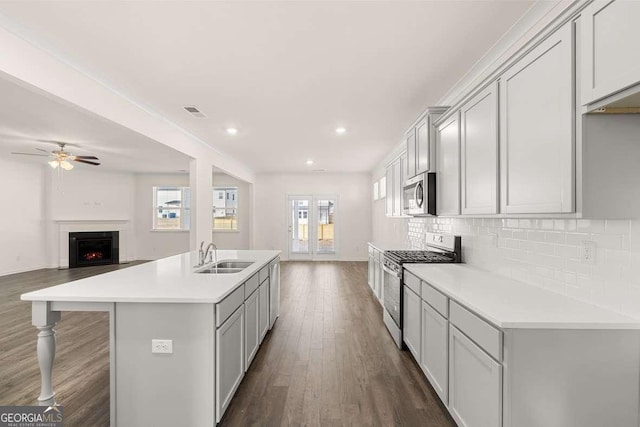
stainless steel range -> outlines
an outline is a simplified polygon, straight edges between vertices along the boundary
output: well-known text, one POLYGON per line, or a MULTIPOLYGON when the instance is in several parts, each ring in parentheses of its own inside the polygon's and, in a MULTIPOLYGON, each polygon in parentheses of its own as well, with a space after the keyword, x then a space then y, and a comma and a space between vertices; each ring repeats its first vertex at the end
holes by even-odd
POLYGON ((403 263, 461 263, 461 237, 432 233, 426 233, 427 250, 419 250, 385 251, 383 265, 384 273, 383 284, 384 290, 383 295, 384 307, 383 320, 398 347, 402 348, 402 320, 403 294, 402 290, 403 282, 403 263))

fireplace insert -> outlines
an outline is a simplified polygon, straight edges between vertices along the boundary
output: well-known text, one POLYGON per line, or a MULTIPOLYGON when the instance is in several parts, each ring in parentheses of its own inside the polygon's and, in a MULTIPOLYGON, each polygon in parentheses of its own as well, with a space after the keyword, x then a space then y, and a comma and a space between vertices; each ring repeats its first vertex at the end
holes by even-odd
POLYGON ((119 262, 119 231, 107 231, 105 232, 77 232, 69 233, 69 268, 99 265, 114 264, 119 262))

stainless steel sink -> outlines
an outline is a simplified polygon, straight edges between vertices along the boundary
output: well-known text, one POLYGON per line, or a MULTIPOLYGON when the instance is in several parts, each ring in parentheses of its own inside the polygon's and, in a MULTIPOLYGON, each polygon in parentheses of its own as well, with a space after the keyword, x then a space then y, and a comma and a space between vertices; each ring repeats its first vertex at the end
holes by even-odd
POLYGON ((215 265, 219 268, 240 269, 244 269, 248 267, 254 263, 253 261, 220 261, 215 265))
POLYGON ((238 273, 242 271, 246 268, 250 266, 255 262, 251 261, 243 261, 227 260, 223 260, 218 262, 215 264, 208 266, 202 270, 196 272, 198 273, 207 274, 231 274, 238 273))
POLYGON ((231 274, 238 273, 244 270, 244 268, 217 268, 213 266, 206 269, 197 272, 197 273, 208 274, 231 274))

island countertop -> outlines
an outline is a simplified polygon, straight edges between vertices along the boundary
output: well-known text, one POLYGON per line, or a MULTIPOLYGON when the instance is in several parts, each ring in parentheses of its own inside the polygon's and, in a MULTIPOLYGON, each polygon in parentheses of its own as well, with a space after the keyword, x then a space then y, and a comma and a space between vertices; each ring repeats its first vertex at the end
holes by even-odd
POLYGON ((32 301, 113 302, 176 303, 218 303, 258 271, 280 255, 280 251, 270 250, 218 250, 218 261, 227 260, 253 261, 253 264, 238 273, 230 274, 198 274, 194 267, 198 262, 198 252, 190 252, 95 276, 31 292, 21 295, 21 300, 32 301))

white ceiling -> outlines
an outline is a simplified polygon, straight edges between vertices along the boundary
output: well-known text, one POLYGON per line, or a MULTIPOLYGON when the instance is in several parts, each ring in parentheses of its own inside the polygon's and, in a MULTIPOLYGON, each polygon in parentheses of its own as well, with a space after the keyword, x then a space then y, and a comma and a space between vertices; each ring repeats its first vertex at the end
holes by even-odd
POLYGON ((10 152, 19 152, 41 154, 36 148, 44 149, 50 151, 59 147, 54 143, 37 140, 56 140, 70 143, 65 150, 77 155, 96 155, 101 165, 97 166, 75 163, 76 168, 100 171, 120 171, 146 173, 157 172, 177 173, 181 170, 189 170, 189 157, 179 152, 139 134, 61 100, 47 95, 36 89, 18 84, 2 76, 0 80, 0 93, 2 97, 0 104, 0 156, 11 160, 45 164, 48 159, 44 157, 15 155, 10 152))
POLYGON ((247 2, 175 1, 169 2, 43 1, 0 1, 0 13, 20 27, 19 32, 123 94, 171 120, 208 143, 242 161, 258 172, 294 172, 320 168, 328 171, 351 172, 371 170, 400 140, 403 131, 425 107, 435 104, 529 8, 534 1, 331 1, 247 2), (204 119, 194 118, 181 108, 187 105, 195 105, 208 116, 204 119), (223 132, 228 125, 239 128, 238 136, 228 136, 223 132), (338 126, 347 127, 347 133, 339 137, 333 130, 338 126), (311 168, 304 163, 309 157, 316 162, 311 168))

